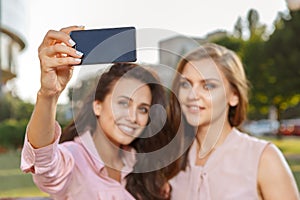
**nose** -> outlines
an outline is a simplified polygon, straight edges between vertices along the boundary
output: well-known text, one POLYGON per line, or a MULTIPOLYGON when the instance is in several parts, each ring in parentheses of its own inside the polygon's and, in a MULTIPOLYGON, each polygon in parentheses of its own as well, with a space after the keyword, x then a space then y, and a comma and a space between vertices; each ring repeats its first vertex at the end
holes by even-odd
POLYGON ((199 88, 195 86, 193 87, 191 87, 190 91, 189 89, 188 98, 190 100, 198 100, 200 98, 201 94, 200 94, 201 92, 199 88))
POLYGON ((134 106, 130 106, 132 107, 129 107, 128 111, 127 120, 128 120, 133 123, 136 123, 137 121, 137 108, 134 106))

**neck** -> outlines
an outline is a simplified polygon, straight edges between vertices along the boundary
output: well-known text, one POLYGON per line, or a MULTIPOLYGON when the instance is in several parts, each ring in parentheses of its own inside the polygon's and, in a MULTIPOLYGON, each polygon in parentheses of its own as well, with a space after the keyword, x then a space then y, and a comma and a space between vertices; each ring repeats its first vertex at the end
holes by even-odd
POLYGON ((199 126, 196 131, 196 139, 198 143, 199 147, 199 157, 204 157, 206 156, 212 151, 216 148, 223 144, 225 140, 231 131, 233 129, 232 128, 227 120, 226 122, 218 123, 212 123, 207 126, 199 126))
POLYGON ((93 139, 98 153, 102 160, 105 164, 106 167, 113 168, 117 170, 121 170, 123 166, 123 163, 120 156, 120 145, 118 145, 110 141, 107 137, 103 132, 101 128, 99 128, 94 132, 93 137, 93 139))

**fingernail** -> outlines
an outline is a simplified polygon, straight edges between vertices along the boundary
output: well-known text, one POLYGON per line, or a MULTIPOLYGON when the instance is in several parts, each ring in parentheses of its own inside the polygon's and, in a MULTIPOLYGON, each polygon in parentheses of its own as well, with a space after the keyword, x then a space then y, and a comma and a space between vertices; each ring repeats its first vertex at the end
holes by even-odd
POLYGON ((79 58, 75 58, 75 62, 76 62, 80 63, 81 61, 81 59, 79 58))
POLYGON ((79 25, 78 28, 84 29, 86 27, 83 25, 79 25))
POLYGON ((75 46, 76 43, 71 39, 68 41, 71 46, 75 46))
POLYGON ((76 54, 80 56, 84 55, 83 54, 83 53, 77 50, 76 49, 76 54))

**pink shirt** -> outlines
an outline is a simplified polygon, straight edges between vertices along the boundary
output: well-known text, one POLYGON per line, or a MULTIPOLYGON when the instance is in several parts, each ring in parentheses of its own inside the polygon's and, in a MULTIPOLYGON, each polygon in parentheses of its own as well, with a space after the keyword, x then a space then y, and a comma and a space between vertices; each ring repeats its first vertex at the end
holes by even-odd
POLYGON ((188 157, 188 164, 186 170, 181 172, 169 181, 172 187, 171 200, 181 200, 185 199, 192 200, 254 200, 259 199, 257 188, 257 177, 259 161, 263 151, 268 144, 268 142, 252 137, 240 132, 236 129, 233 129, 226 139, 225 142, 212 153, 204 166, 195 166, 196 152, 196 143, 194 142, 190 150, 188 157))
POLYGON ((95 147, 89 131, 80 136, 76 137, 74 141, 58 144, 61 133, 61 128, 57 123, 55 133, 56 139, 54 143, 48 146, 38 149, 34 149, 28 141, 26 136, 21 158, 21 169, 25 172, 32 172, 35 184, 43 191, 50 194, 52 198, 62 200, 100 200, 114 200, 118 199, 127 200, 134 200, 131 194, 125 189, 126 181, 125 176, 132 171, 135 160, 134 151, 128 154, 124 154, 123 159, 124 167, 121 173, 121 183, 109 177, 102 161, 95 147))

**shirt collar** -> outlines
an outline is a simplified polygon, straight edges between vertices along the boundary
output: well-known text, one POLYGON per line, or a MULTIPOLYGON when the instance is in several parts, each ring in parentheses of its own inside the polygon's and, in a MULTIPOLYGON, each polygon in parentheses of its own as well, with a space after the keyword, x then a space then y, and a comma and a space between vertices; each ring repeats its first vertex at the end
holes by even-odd
MULTIPOLYGON (((97 169, 100 171, 104 168, 105 164, 98 153, 91 134, 89 131, 87 131, 74 139, 75 142, 81 144, 85 149, 88 153, 92 159, 97 169)), ((128 174, 133 171, 133 168, 136 162, 136 152, 134 148, 127 146, 122 149, 121 156, 122 162, 124 163, 124 167, 122 169, 122 177, 124 177, 128 174)))

